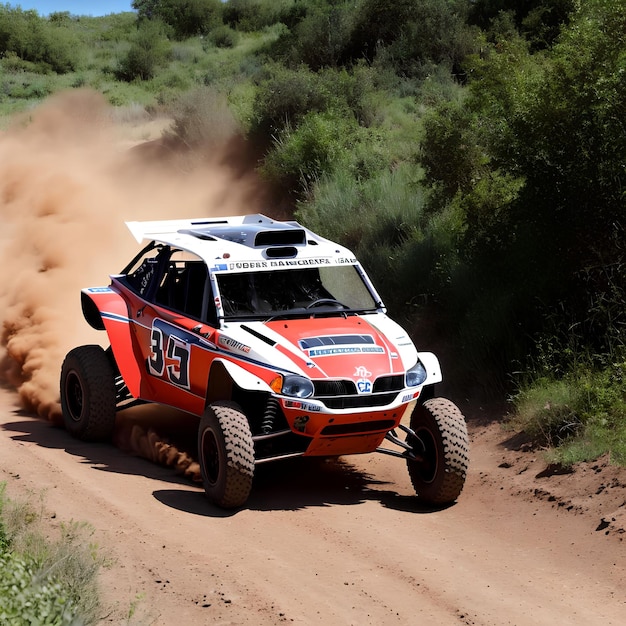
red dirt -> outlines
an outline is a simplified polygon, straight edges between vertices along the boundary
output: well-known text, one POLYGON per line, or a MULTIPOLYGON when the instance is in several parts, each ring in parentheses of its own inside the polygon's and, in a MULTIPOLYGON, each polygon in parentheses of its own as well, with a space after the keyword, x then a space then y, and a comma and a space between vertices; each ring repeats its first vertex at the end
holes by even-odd
MULTIPOLYGON (((8 482, 8 495, 44 490, 46 504, 57 520, 86 520, 96 528, 96 541, 116 562, 102 577, 104 596, 115 608, 103 623, 120 624, 138 596, 135 623, 310 624, 622 624, 626 610, 626 550, 624 526, 626 472, 600 462, 568 474, 550 474, 538 453, 522 450, 495 422, 486 426, 471 423, 472 462, 466 488, 457 504, 444 510, 425 509, 413 495, 404 463, 392 457, 369 455, 326 462, 300 460, 259 467, 251 500, 243 510, 228 513, 211 506, 197 484, 176 471, 133 456, 111 445, 81 443, 47 422, 17 408, 17 395, 7 391, 0 394, 0 480, 8 482)), ((156 418, 160 429, 171 429, 180 415, 164 413, 156 418)), ((121 416, 120 431, 128 430, 127 417, 121 416)))

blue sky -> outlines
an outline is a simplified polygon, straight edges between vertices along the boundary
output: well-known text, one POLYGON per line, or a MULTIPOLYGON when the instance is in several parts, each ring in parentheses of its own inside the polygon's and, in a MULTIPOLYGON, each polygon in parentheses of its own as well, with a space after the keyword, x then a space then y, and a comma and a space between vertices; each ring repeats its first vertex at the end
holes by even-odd
POLYGON ((8 3, 14 8, 20 7, 24 10, 35 9, 41 16, 48 16, 51 12, 64 11, 68 11, 74 15, 86 15, 99 16, 114 13, 118 13, 132 10, 132 0, 97 0, 93 1, 67 0, 5 0, 4 4, 8 3))

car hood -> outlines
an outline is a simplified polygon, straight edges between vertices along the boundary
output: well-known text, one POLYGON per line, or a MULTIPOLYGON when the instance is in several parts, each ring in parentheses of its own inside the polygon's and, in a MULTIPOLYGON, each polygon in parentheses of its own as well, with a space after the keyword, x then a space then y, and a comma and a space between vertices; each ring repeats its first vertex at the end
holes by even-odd
POLYGON ((402 374, 417 362, 417 352, 406 332, 384 314, 378 313, 373 315, 310 318, 302 319, 227 323, 219 340, 222 347, 240 352, 244 351, 248 357, 286 371, 299 373, 314 379, 327 378, 334 379, 373 380, 382 375, 402 374))

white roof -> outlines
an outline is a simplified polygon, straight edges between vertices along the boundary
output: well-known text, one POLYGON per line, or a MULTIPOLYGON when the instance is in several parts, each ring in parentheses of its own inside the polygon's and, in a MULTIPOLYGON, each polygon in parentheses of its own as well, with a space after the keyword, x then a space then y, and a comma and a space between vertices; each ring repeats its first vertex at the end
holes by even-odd
POLYGON ((270 261, 274 267, 282 260, 292 259, 288 265, 308 265, 307 261, 323 260, 323 264, 353 264, 357 262, 351 251, 316 234, 294 221, 277 221, 258 213, 246 216, 127 222, 127 226, 137 241, 150 240, 170 245, 193 253, 202 258, 217 272, 223 268, 217 266, 227 261, 231 271, 250 269, 233 267, 233 263, 251 261, 270 261))

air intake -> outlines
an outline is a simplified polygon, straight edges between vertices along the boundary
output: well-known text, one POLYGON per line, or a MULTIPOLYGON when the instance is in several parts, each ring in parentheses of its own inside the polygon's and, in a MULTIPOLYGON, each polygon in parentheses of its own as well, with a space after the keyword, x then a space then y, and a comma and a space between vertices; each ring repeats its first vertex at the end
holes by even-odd
POLYGON ((266 258, 276 259, 279 258, 294 258, 297 254, 297 249, 292 246, 283 246, 281 247, 269 247, 265 250, 265 254, 266 258))
POLYGON ((300 229, 276 229, 260 231, 256 234, 254 242, 255 247, 276 246, 285 246, 302 245, 306 243, 306 235, 304 230, 300 229))

